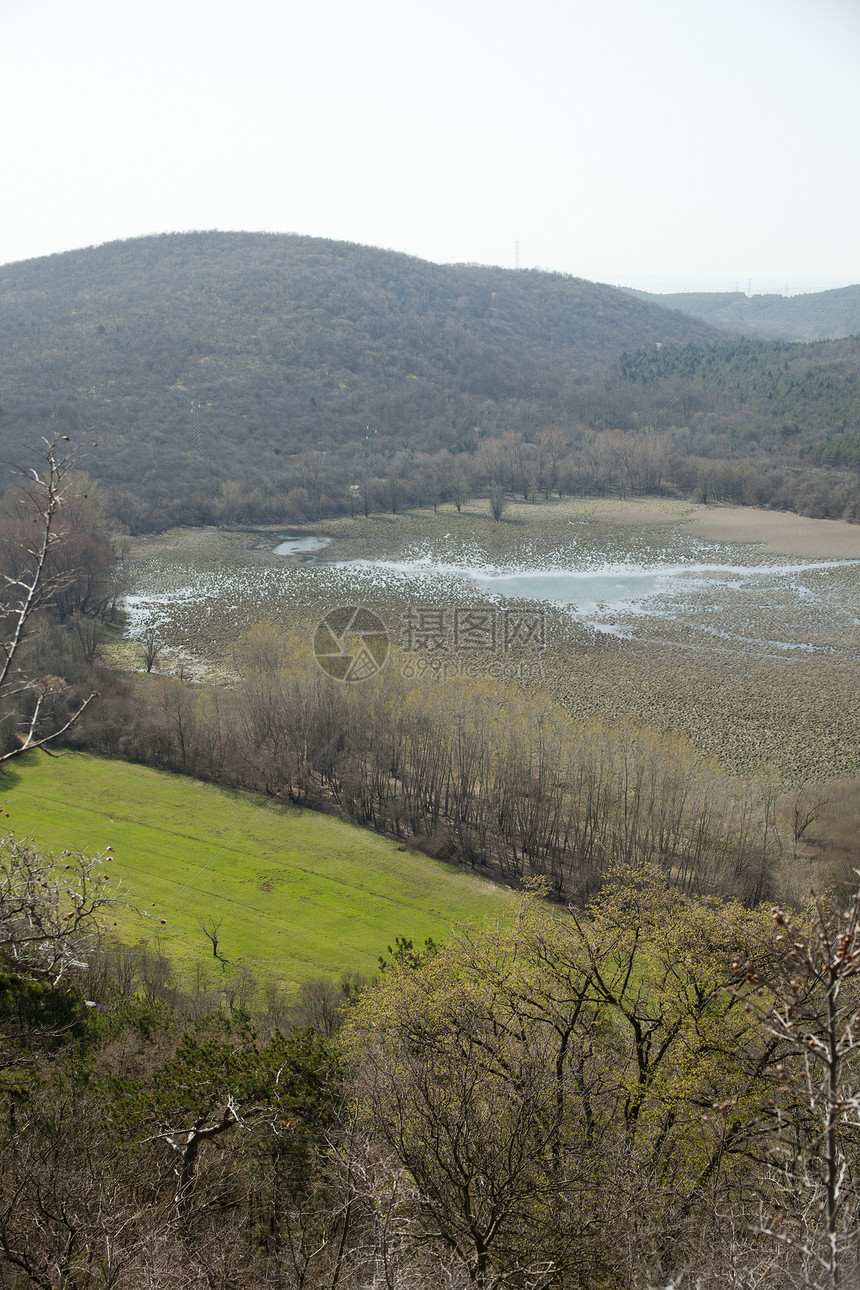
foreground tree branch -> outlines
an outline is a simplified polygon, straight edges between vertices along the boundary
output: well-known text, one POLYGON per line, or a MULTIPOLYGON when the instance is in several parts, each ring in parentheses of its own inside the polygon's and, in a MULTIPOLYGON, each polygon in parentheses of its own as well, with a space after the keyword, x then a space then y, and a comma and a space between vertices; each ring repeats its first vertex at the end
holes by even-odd
POLYGON ((822 898, 815 898, 806 919, 795 918, 787 909, 773 909, 773 920, 785 955, 778 971, 761 971, 742 961, 736 965, 736 975, 758 998, 765 1026, 796 1059, 795 1096, 802 1111, 802 1134, 798 1137, 795 1123, 780 1123, 775 1172, 785 1197, 779 1230, 774 1223, 765 1228, 768 1234, 796 1251, 804 1265, 805 1285, 817 1290, 839 1290, 840 1285, 856 1285, 859 1265, 856 1236, 860 1206, 856 1182, 860 1135, 860 889, 842 911, 830 909, 822 898))
POLYGON ((45 732, 42 722, 45 699, 61 690, 62 684, 56 677, 41 681, 27 676, 21 665, 21 654, 28 627, 35 613, 51 601, 75 575, 75 570, 50 573, 50 555, 63 536, 58 531, 58 517, 64 502, 65 482, 79 449, 63 452, 62 445, 69 442, 66 435, 50 442, 45 440, 38 468, 21 469, 27 485, 24 501, 24 517, 33 525, 33 534, 19 543, 24 566, 18 571, 1 575, 5 584, 2 594, 5 625, 0 653, 0 708, 8 708, 10 704, 27 696, 32 699, 29 714, 23 716, 23 733, 18 735, 19 744, 0 753, 0 766, 36 748, 45 749, 76 722, 98 692, 88 695, 67 720, 45 732))

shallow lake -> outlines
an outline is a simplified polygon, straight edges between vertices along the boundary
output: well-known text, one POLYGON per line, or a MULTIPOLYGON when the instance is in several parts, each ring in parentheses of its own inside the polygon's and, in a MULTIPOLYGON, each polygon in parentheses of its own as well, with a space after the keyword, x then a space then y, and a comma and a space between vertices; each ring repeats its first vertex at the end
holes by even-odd
POLYGON ((331 540, 318 534, 286 534, 273 552, 279 557, 264 565, 240 562, 230 567, 216 561, 195 569, 158 558, 137 566, 135 592, 124 599, 130 637, 138 637, 155 622, 166 637, 201 655, 219 651, 255 621, 266 618, 282 621, 297 617, 306 622, 338 605, 363 604, 380 613, 394 635, 410 608, 533 602, 553 607, 551 612, 601 635, 631 640, 654 640, 688 649, 718 651, 737 645, 773 655, 814 651, 860 657, 860 560, 772 559, 729 544, 701 543, 635 549, 623 533, 612 552, 555 548, 517 553, 518 557, 494 563, 480 547, 451 553, 441 541, 434 549, 414 550, 399 559, 318 559, 331 540))

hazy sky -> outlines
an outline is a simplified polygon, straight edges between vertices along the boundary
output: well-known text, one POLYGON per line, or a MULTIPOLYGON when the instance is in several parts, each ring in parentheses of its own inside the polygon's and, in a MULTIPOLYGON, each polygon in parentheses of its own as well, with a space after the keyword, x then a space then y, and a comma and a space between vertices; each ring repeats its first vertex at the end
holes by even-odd
POLYGON ((424 0, 243 0, 0 0, 0 263, 151 232, 217 228, 298 232, 391 248, 441 262, 473 261, 508 266, 536 266, 645 289, 816 290, 860 281, 860 0, 424 0))

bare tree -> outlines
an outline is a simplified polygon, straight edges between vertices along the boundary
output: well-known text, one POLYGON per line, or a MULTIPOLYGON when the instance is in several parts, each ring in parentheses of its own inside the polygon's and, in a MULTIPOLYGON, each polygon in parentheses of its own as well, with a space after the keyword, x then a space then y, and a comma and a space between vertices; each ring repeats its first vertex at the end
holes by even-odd
POLYGON ((219 936, 222 918, 217 919, 210 917, 202 918, 199 923, 200 929, 211 943, 213 956, 224 961, 223 956, 218 953, 219 936))
POLYGON ((43 720, 45 701, 66 687, 57 677, 37 678, 27 675, 21 666, 22 651, 28 628, 35 613, 61 591, 74 571, 68 570, 51 575, 51 558, 58 543, 62 541, 58 523, 64 500, 64 481, 71 467, 76 450, 69 450, 64 457, 61 446, 69 437, 47 442, 39 455, 39 467, 21 470, 27 482, 24 504, 32 525, 32 532, 19 543, 21 560, 18 567, 2 574, 3 641, 0 647, 0 709, 14 713, 17 744, 0 753, 0 765, 35 748, 44 748, 70 728, 97 694, 91 693, 62 725, 50 725, 45 729, 43 720))
POLYGON ((802 1285, 810 1290, 839 1290, 839 1286, 857 1286, 860 1269, 856 1236, 860 1210, 860 1192, 857 1181, 860 1158, 860 924, 860 890, 856 892, 844 913, 831 912, 820 898, 813 901, 810 919, 801 920, 778 908, 773 915, 785 956, 770 972, 757 971, 744 963, 736 966, 742 992, 752 987, 768 1010, 764 1019, 768 1030, 788 1047, 784 1075, 800 1113, 780 1122, 774 1171, 778 1201, 775 1215, 763 1225, 766 1232, 795 1252, 802 1264, 802 1285))
POLYGON ((52 863, 27 842, 10 837, 0 838, 0 974, 3 980, 3 1007, 0 1013, 0 1069, 31 1062, 36 1052, 78 1024, 84 1003, 73 981, 87 971, 89 955, 99 938, 104 913, 115 901, 115 889, 106 870, 109 853, 90 858, 65 851, 52 863))
POLYGON ((0 959, 15 976, 27 976, 57 984, 80 957, 84 946, 97 927, 100 911, 114 901, 103 863, 110 859, 108 852, 92 858, 64 851, 53 865, 28 843, 9 836, 0 840, 0 959))
POLYGON ((143 663, 147 673, 151 673, 153 668, 159 660, 162 645, 156 626, 151 625, 144 630, 140 641, 143 663))
POLYGON ((508 501, 503 484, 500 480, 495 479, 490 482, 489 495, 490 510, 494 520, 500 521, 508 505, 508 501))
POLYGON ((101 618, 76 611, 70 617, 70 624, 80 644, 84 657, 89 663, 93 663, 97 657, 107 634, 107 627, 101 618))
POLYGON ((800 846, 812 825, 816 822, 821 813, 828 804, 830 799, 820 790, 816 790, 805 784, 795 794, 792 805, 793 824, 794 858, 797 859, 800 846))

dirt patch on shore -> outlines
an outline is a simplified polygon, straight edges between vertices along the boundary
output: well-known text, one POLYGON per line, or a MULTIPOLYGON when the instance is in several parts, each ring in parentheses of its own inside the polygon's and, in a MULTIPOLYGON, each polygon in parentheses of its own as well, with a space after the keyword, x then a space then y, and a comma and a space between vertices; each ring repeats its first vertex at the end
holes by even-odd
POLYGON ((694 536, 717 542, 758 544, 767 552, 811 559, 860 559, 860 525, 835 520, 811 518, 785 512, 746 507, 692 504, 673 500, 647 499, 572 499, 558 505, 573 519, 589 520, 609 526, 654 528, 674 526, 694 536))
POLYGON ((706 539, 724 542, 762 543, 770 552, 813 559, 860 559, 860 526, 837 520, 809 518, 783 512, 767 511, 743 507, 695 507, 695 514, 684 520, 690 531, 706 539))

